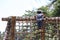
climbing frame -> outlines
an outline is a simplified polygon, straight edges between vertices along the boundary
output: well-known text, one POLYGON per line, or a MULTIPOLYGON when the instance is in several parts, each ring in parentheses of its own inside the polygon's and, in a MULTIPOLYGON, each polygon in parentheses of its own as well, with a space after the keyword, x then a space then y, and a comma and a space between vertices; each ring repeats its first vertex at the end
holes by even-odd
MULTIPOLYGON (((26 17, 24 18, 24 17, 15 17, 16 16, 8 17, 8 18, 2 18, 3 21, 9 21, 10 18, 12 21, 11 21, 11 28, 10 28, 10 32, 9 33, 11 33, 10 37, 11 39, 10 40, 15 40, 16 39, 16 40, 21 40, 21 37, 23 40, 24 38, 29 38, 29 40, 39 40, 37 39, 38 38, 32 35, 32 34, 34 34, 34 32, 36 30, 37 24, 36 24, 36 18, 34 16, 33 17, 26 17), (26 36, 28 34, 30 34, 29 37, 26 36), (23 35, 22 37, 21 35, 23 35), (14 34, 12 35, 12 34, 14 34), (20 36, 19 36, 20 35, 20 36)), ((58 38, 56 40, 59 40, 60 39, 60 36, 59 35, 60 35, 59 24, 60 24, 60 17, 50 17, 50 18, 47 17, 47 18, 44 18, 44 20, 43 20, 43 27, 42 27, 43 32, 40 32, 40 38, 41 40, 46 40, 47 37, 49 38, 47 40, 58 38), (53 37, 51 39, 50 34, 51 34, 50 31, 55 31, 55 27, 57 27, 56 30, 57 31, 56 34, 54 34, 54 36, 57 35, 57 37, 53 37), (52 27, 54 27, 54 29, 51 29, 51 25, 52 25, 52 27), (49 27, 50 27, 50 30, 49 27), (48 26, 48 27, 47 26, 48 26), (47 34, 48 34, 48 35, 47 34), (47 36, 46 35, 47 35, 47 36)), ((7 31, 7 30, 6 30, 7 31)), ((36 34, 37 35, 37 34, 36 34)))

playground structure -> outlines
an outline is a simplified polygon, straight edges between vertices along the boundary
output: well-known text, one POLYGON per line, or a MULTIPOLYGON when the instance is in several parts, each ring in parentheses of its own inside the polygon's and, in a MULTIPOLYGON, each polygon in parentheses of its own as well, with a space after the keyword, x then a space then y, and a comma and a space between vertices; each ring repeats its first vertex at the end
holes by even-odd
MULTIPOLYGON (((24 40, 24 37, 27 38, 31 38, 28 40, 38 40, 33 38, 36 37, 31 35, 35 32, 32 31, 35 31, 37 26, 36 21, 36 17, 32 16, 34 17, 29 17, 23 18, 25 17, 18 17, 12 16, 7 18, 2 18, 3 21, 8 21, 7 26, 5 32, 4 40, 21 40, 22 37, 20 37, 20 34, 26 34, 24 35, 30 34, 30 37, 26 37, 25 35, 23 38, 24 40), (16 29, 17 28, 19 29, 16 29)), ((46 40, 46 38, 49 38, 47 40, 52 40, 50 39, 56 40, 60 40, 60 28, 59 30, 60 22, 60 17, 52 17, 48 18, 49 17, 45 18, 44 18, 43 22, 43 26, 41 30, 43 30, 43 32, 38 33, 40 34, 39 37, 40 35, 40 40, 46 40), (54 33, 49 32, 49 31, 53 31, 54 33), (51 34, 55 35, 51 37, 51 34), (51 27, 52 27, 52 28, 51 29, 51 27), (49 28, 50 28, 50 29, 49 30, 49 28), (52 29, 53 28, 55 29, 52 29)), ((38 35, 37 33, 36 35, 38 35)))

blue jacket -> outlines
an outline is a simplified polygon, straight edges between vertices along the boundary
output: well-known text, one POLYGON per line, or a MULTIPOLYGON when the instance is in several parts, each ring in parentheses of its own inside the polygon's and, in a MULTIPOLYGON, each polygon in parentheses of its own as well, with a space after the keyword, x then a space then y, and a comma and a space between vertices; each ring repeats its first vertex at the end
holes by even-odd
POLYGON ((43 18, 43 13, 38 14, 36 16, 36 20, 38 21, 42 21, 44 17, 43 18))

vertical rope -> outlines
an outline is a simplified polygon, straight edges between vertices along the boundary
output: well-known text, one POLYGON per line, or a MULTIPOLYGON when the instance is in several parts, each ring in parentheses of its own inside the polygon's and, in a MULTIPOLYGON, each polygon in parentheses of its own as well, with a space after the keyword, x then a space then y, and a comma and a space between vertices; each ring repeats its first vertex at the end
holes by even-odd
POLYGON ((58 21, 59 27, 58 25, 59 29, 59 40, 60 40, 60 22, 58 17, 58 21))
POLYGON ((9 38, 10 34, 11 24, 11 19, 9 19, 7 25, 5 32, 5 34, 3 40, 11 40, 9 38))
POLYGON ((23 32, 23 27, 24 23, 22 19, 22 30, 23 32))
POLYGON ((27 24, 26 29, 26 33, 28 30, 28 17, 25 18, 27 18, 26 21, 26 26, 27 24))
POLYGON ((31 33, 30 40, 32 40, 32 21, 30 17, 30 27, 31 33))
POLYGON ((59 30, 60 32, 59 27, 59 17, 57 21, 58 21, 58 37, 59 39, 57 40, 60 40, 60 39, 59 35, 60 37, 59 30))
MULTIPOLYGON (((19 26, 18 32, 20 33, 20 21, 18 21, 18 25, 19 23, 18 28, 19 26)), ((18 36, 18 40, 20 39, 20 34, 17 34, 18 36)))
POLYGON ((58 35, 59 34, 58 25, 57 17, 56 16, 56 21, 57 33, 57 40, 59 40, 58 35))

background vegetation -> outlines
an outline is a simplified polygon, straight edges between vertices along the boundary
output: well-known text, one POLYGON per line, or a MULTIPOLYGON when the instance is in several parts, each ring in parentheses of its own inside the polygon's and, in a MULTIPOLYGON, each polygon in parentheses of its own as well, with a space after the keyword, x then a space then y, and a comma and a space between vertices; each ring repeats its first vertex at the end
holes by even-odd
MULTIPOLYGON (((52 2, 51 3, 45 6, 43 6, 37 9, 38 10, 42 10, 47 17, 60 17, 60 0, 48 0, 52 2)), ((32 10, 33 11, 27 10, 29 11, 25 11, 27 12, 23 15, 24 17, 29 16, 30 17, 31 16, 35 16, 36 15, 36 11, 32 10), (27 14, 26 15, 26 13, 27 13, 27 14)), ((4 39, 3 38, 4 32, 2 34, 0 31, 0 40, 4 39)), ((48 30, 47 32, 49 31, 51 34, 50 38, 51 37, 54 35, 53 32, 54 31, 48 30)), ((49 28, 48 26, 46 30, 49 29, 53 29, 53 28, 50 24, 49 28)), ((38 37, 38 38, 34 38, 38 40, 39 39, 39 36, 37 36, 33 34, 33 36, 34 36, 38 37)), ((29 40, 29 38, 27 39, 25 38, 24 40, 29 40)), ((30 34, 29 34, 25 36, 30 36, 30 34)), ((48 36, 47 39, 48 40, 48 36)), ((48 35, 49 34, 47 34, 47 35, 48 35)))

